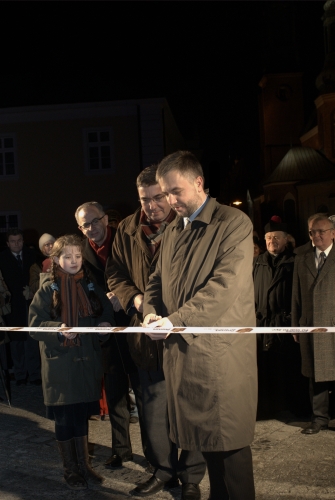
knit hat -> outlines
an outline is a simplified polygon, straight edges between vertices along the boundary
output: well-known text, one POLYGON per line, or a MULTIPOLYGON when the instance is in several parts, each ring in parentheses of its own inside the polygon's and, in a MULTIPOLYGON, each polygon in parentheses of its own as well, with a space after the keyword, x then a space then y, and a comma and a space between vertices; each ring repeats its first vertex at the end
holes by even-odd
POLYGON ((272 216, 269 222, 265 225, 264 230, 265 234, 269 232, 280 231, 287 232, 287 224, 283 223, 282 222, 281 218, 279 216, 273 215, 275 216, 272 216))
POLYGON ((54 243, 55 241, 55 239, 51 234, 45 233, 40 237, 39 242, 39 247, 42 253, 43 251, 43 247, 46 243, 50 242, 54 243))

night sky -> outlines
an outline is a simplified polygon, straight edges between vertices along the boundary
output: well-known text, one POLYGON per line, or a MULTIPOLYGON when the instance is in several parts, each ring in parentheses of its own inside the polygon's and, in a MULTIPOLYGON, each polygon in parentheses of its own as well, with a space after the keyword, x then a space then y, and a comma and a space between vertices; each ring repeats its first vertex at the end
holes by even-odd
POLYGON ((224 169, 236 157, 245 157, 251 172, 257 172, 259 162, 258 83, 265 72, 303 71, 304 75, 306 119, 311 111, 316 97, 315 78, 322 68, 324 57, 322 16, 324 1, 305 1, 155 2, 2 2, 1 90, 0 107, 139 98, 166 97, 182 133, 187 140, 197 139, 203 152, 202 161, 208 171, 213 160, 224 169))

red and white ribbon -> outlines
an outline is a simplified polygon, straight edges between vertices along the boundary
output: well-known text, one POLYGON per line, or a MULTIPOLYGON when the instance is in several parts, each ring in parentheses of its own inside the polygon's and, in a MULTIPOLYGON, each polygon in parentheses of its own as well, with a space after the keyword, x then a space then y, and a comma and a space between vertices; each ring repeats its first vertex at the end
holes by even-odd
POLYGON ((189 334, 250 334, 263 334, 265 333, 280 334, 323 333, 335 333, 335 326, 329 327, 241 327, 193 327, 175 326, 170 329, 143 327, 128 327, 114 326, 112 327, 86 327, 88 328, 72 327, 0 327, 0 331, 15 332, 46 331, 44 332, 68 332, 81 334, 96 333, 104 333, 108 332, 113 333, 117 332, 130 333, 138 332, 143 333, 150 333, 158 330, 167 334, 174 334, 178 333, 189 334))

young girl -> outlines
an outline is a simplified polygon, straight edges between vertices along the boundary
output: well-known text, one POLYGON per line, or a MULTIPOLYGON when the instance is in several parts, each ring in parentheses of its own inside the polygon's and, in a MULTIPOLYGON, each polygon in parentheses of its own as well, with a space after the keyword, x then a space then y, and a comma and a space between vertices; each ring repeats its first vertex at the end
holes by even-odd
MULTIPOLYGON (((65 481, 71 489, 87 489, 87 483, 101 483, 104 479, 90 467, 88 451, 88 419, 91 415, 98 414, 102 374, 100 341, 106 339, 106 335, 94 333, 82 334, 37 331, 29 334, 40 343, 44 402, 47 408, 47 417, 55 420, 55 434, 63 461, 65 481)), ((82 258, 82 242, 77 235, 66 235, 55 241, 51 255, 53 261, 51 274, 45 274, 40 287, 34 297, 29 310, 29 325, 41 327, 78 327, 110 326, 115 324, 112 307, 104 292, 90 280, 82 258)))

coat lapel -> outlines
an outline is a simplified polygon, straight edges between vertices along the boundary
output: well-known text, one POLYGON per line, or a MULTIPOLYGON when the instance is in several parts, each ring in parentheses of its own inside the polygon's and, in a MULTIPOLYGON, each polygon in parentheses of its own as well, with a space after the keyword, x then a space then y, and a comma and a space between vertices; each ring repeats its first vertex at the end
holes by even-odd
POLYGON ((312 275, 315 279, 317 276, 317 271, 315 263, 315 252, 313 247, 312 249, 305 254, 305 263, 306 267, 308 270, 312 275))
POLYGON ((329 272, 330 268, 334 266, 335 258, 335 246, 333 243, 333 246, 327 257, 323 266, 322 267, 318 276, 318 280, 320 280, 324 278, 327 274, 329 272))
POLYGON ((99 270, 103 272, 104 272, 104 267, 103 265, 90 245, 88 239, 85 242, 84 255, 85 259, 93 266, 99 270))
POLYGON ((146 241, 146 238, 142 230, 140 225, 139 224, 138 229, 133 236, 137 244, 145 254, 145 255, 151 259, 152 257, 152 255, 149 249, 149 247, 146 241))
POLYGON ((152 256, 148 246, 146 238, 140 224, 141 209, 138 209, 135 213, 129 224, 126 226, 125 231, 130 237, 134 239, 136 243, 146 256, 151 260, 152 256))

